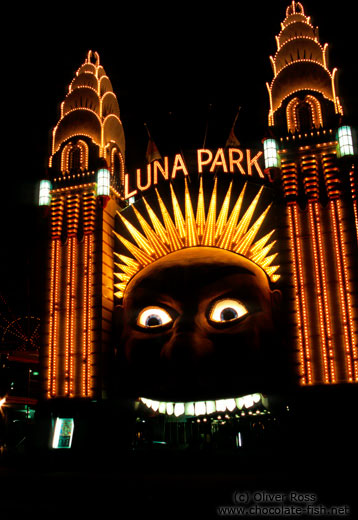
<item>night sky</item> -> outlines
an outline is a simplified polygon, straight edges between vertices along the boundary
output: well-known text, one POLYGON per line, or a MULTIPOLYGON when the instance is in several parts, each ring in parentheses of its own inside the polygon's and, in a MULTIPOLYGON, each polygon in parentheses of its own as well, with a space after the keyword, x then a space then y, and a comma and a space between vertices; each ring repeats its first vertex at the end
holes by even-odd
MULTIPOLYGON (((126 138, 126 163, 128 172, 143 164, 147 143, 146 122, 162 155, 202 146, 208 121, 207 147, 224 146, 237 109, 241 107, 236 133, 243 146, 258 146, 265 132, 269 102, 265 83, 273 78, 269 57, 276 52, 275 37, 279 32, 289 0, 270 2, 218 2, 213 4, 194 2, 150 3, 144 7, 136 3, 123 8, 123 3, 99 3, 91 7, 85 3, 52 4, 41 8, 30 3, 20 7, 14 3, 2 24, 10 27, 10 36, 2 37, 2 66, 3 74, 2 119, 4 126, 1 210, 0 294, 4 295, 15 313, 37 313, 39 302, 37 281, 42 269, 38 256, 41 229, 36 204, 36 184, 45 174, 51 130, 58 120, 60 105, 68 91, 68 85, 90 49, 97 51, 118 99, 126 138)), ((356 96, 356 59, 351 60, 356 47, 355 20, 351 2, 345 0, 336 5, 320 0, 306 0, 303 4, 314 25, 319 25, 321 43, 330 43, 330 68, 336 67, 340 70, 338 93, 346 113, 355 125, 358 119, 356 96)))

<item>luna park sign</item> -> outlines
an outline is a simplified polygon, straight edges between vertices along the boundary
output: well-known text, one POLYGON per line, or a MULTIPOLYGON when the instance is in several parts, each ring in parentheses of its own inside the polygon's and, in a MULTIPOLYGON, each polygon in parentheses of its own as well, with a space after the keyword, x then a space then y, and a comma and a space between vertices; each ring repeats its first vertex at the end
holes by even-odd
MULTIPOLYGON (((227 149, 219 148, 215 151, 203 148, 196 150, 196 169, 198 174, 209 173, 213 174, 220 170, 225 173, 259 177, 264 180, 267 176, 263 164, 263 151, 255 152, 249 149, 229 148, 227 149)), ((126 173, 124 185, 125 189, 125 200, 158 184, 159 180, 171 181, 179 175, 188 176, 189 174, 185 160, 182 154, 177 154, 171 159, 167 157, 155 160, 147 164, 145 171, 138 168, 135 175, 126 173)))

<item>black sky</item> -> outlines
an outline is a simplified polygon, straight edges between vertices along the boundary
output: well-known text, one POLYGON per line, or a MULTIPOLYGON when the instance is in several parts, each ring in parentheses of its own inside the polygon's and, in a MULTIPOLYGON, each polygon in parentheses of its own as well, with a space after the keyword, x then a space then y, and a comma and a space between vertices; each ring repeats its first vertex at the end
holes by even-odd
MULTIPOLYGON (((267 123, 268 97, 265 83, 273 78, 269 58, 276 51, 275 36, 279 31, 289 0, 269 2, 218 2, 211 3, 193 2, 152 3, 145 4, 99 3, 91 7, 85 3, 49 4, 45 8, 31 4, 11 6, 3 24, 9 24, 10 36, 2 36, 3 94, 3 154, 1 219, 0 290, 15 307, 36 308, 36 246, 38 233, 35 203, 36 184, 44 175, 49 147, 50 131, 59 118, 59 106, 77 69, 84 61, 89 49, 98 51, 103 66, 111 81, 119 102, 126 139, 126 159, 128 172, 143 163, 147 141, 146 122, 162 154, 171 153, 173 140, 178 149, 202 147, 209 106, 211 104, 207 143, 213 147, 224 145, 238 106, 242 106, 236 130, 242 145, 259 145, 267 123)), ((338 4, 329 4, 322 0, 306 0, 303 5, 313 24, 319 26, 321 43, 329 42, 330 68, 339 68, 339 94, 346 112, 356 124, 358 119, 356 98, 355 19, 351 2, 343 0, 338 4)))

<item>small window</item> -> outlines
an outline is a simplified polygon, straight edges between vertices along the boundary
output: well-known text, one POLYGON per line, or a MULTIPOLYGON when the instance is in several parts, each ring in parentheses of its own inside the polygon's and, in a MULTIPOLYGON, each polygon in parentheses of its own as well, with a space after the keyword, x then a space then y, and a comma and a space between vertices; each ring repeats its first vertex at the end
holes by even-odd
POLYGON ((97 195, 100 196, 109 196, 110 194, 110 173, 108 169, 103 168, 98 170, 97 175, 97 195))
POLYGON ((275 168, 279 167, 278 145, 275 139, 266 139, 264 142, 264 154, 265 168, 275 168))
POLYGON ((49 206, 51 202, 51 192, 52 186, 50 181, 48 180, 42 180, 40 181, 39 194, 39 206, 49 206))
POLYGON ((69 154, 68 163, 68 168, 70 171, 72 170, 79 171, 82 165, 81 162, 81 150, 79 146, 75 146, 70 150, 69 154))
POLYGON ((343 126, 338 129, 338 156, 343 157, 349 155, 354 155, 354 147, 353 142, 352 131, 350 126, 343 126))

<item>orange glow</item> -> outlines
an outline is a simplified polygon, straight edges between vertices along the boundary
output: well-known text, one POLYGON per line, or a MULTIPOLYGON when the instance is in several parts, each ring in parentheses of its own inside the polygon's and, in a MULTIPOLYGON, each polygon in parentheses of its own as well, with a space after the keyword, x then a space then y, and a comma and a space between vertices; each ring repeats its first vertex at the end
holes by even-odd
POLYGON ((48 370, 48 383, 47 390, 48 398, 57 395, 57 366, 59 326, 59 302, 61 274, 61 235, 64 210, 64 201, 62 197, 53 198, 51 205, 51 255, 50 278, 49 317, 48 370))
POLYGON ((348 271, 346 261, 346 255, 344 239, 344 232, 342 226, 342 222, 341 203, 339 199, 330 200, 330 209, 334 235, 336 256, 337 267, 339 283, 340 302, 342 313, 345 344, 346 363, 348 379, 349 382, 358 381, 357 350, 357 345, 355 347, 353 318, 352 313, 352 305, 350 293, 348 271))
POLYGON ((308 203, 309 221, 311 232, 311 237, 314 259, 315 276, 317 291, 317 297, 319 316, 319 320, 321 335, 321 341, 322 347, 321 351, 324 371, 324 383, 334 383, 336 379, 335 375, 334 358, 332 346, 332 337, 328 306, 327 289, 325 266, 322 243, 322 233, 320 225, 318 203, 311 199, 308 203))
POLYGON ((358 197, 357 190, 357 182, 356 173, 355 169, 353 165, 350 171, 350 181, 352 200, 354 213, 355 231, 356 229, 357 245, 358 243, 358 212, 357 195, 358 197))
MULTIPOLYGON (((122 214, 118 213, 136 245, 124 237, 114 232, 118 239, 136 259, 135 272, 155 261, 168 253, 168 246, 171 251, 179 250, 185 247, 194 247, 202 245, 216 247, 229 250, 245 256, 255 262, 266 272, 273 282, 278 281, 279 275, 275 273, 280 266, 272 264, 277 254, 267 255, 274 244, 265 244, 271 237, 272 233, 267 234, 255 242, 256 236, 265 220, 271 205, 267 206, 265 210, 252 222, 262 192, 265 187, 261 187, 243 215, 239 219, 246 186, 245 185, 235 202, 229 217, 228 216, 232 184, 228 189, 219 215, 216 219, 216 199, 217 181, 215 180, 208 212, 205 221, 205 213, 202 182, 197 197, 197 214, 200 218, 195 219, 188 183, 185 181, 185 215, 184 217, 173 188, 171 184, 171 195, 175 225, 173 222, 166 207, 157 190, 156 191, 165 229, 162 225, 158 226, 159 218, 153 218, 154 212, 146 201, 145 205, 152 222, 158 229, 152 229, 137 209, 132 208, 146 236, 142 235, 122 214), (264 252, 259 250, 264 248, 264 252)), ((121 282, 114 285, 118 291, 114 294, 121 299, 129 279, 128 272, 128 262, 124 259, 125 265, 116 264, 123 272, 114 273, 121 282)))
POLYGON ((79 218, 80 204, 80 199, 79 194, 70 194, 67 199, 67 230, 68 234, 67 247, 67 254, 66 305, 65 332, 65 340, 64 363, 65 376, 64 391, 65 395, 74 396, 74 356, 75 334, 75 320, 76 298, 76 280, 77 270, 76 266, 77 260, 77 231, 79 218))
POLYGON ((169 161, 168 157, 164 157, 163 162, 164 162, 164 166, 162 166, 159 160, 157 160, 153 161, 153 182, 155 186, 158 182, 158 171, 160 172, 165 180, 169 180, 169 161))
POLYGON ((290 203, 288 207, 288 217, 290 233, 291 248, 293 259, 293 270, 296 308, 298 323, 299 347, 299 357, 302 373, 302 384, 312 384, 312 369, 311 352, 308 327, 308 319, 306 301, 305 288, 303 272, 303 264, 298 218, 298 207, 297 203, 290 203))
POLYGON ((142 179, 141 170, 139 169, 136 170, 136 180, 137 188, 141 191, 147 190, 151 185, 152 181, 151 176, 151 164, 147 164, 146 173, 146 184, 142 185, 142 179))
POLYGON ((56 396, 57 366, 57 348, 58 326, 58 312, 57 308, 59 284, 60 241, 57 238, 56 240, 52 240, 51 247, 51 257, 50 280, 50 304, 49 309, 50 313, 49 328, 48 360, 48 397, 56 396))
POLYGON ((243 160, 243 153, 240 149, 236 148, 230 148, 229 151, 229 169, 232 174, 235 170, 235 166, 236 166, 238 170, 242 175, 246 175, 246 172, 241 164, 243 160), (234 155, 238 155, 238 157, 234 159, 234 155))
POLYGON ((91 330, 92 310, 92 300, 91 302, 92 292, 91 288, 92 286, 92 235, 87 233, 84 237, 84 257, 83 300, 83 329, 82 352, 82 384, 81 393, 82 397, 89 397, 91 394, 91 379, 92 375, 91 370, 91 348, 92 334, 91 330))
POLYGON ((199 149, 201 150, 197 150, 197 157, 198 171, 199 173, 203 173, 203 166, 210 164, 212 160, 213 156, 211 150, 205 149, 199 149), (202 158, 205 153, 207 155, 206 159, 202 158))
POLYGON ((181 154, 176 154, 174 161, 171 178, 174 179, 176 176, 177 171, 181 171, 180 170, 183 172, 184 176, 188 176, 189 175, 183 158, 182 158, 181 154))
POLYGON ((215 172, 215 171, 217 167, 221 167, 223 171, 227 173, 228 169, 223 149, 219 148, 211 165, 210 170, 211 173, 215 172))
POLYGON ((256 154, 252 159, 251 156, 251 150, 247 149, 246 151, 247 165, 247 172, 249 176, 253 175, 252 167, 254 166, 259 176, 259 177, 263 178, 265 177, 263 172, 258 162, 259 158, 263 156, 263 152, 261 151, 256 154))

